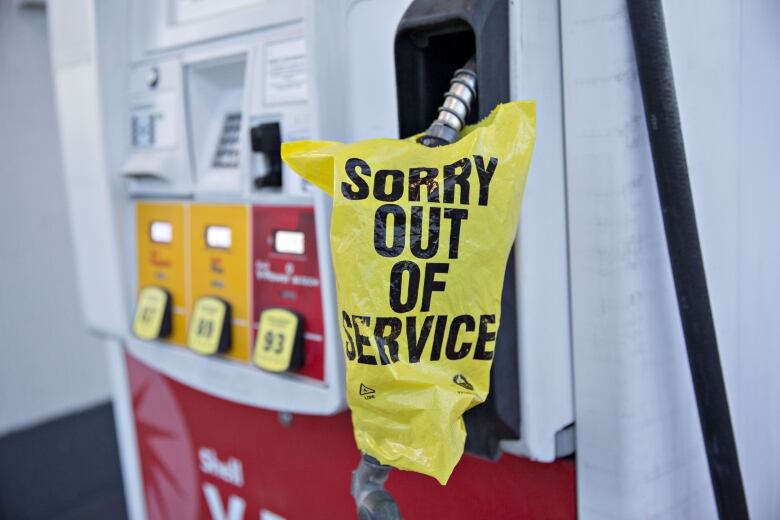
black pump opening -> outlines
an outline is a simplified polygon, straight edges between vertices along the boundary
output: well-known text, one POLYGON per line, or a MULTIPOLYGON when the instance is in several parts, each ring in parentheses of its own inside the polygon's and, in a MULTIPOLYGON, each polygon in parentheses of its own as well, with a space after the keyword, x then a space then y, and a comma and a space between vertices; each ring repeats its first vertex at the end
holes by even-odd
MULTIPOLYGON (((408 107, 399 112, 400 137, 407 137, 424 131, 437 116, 437 110, 450 86, 450 81, 455 71, 463 66, 475 53, 475 36, 469 25, 464 22, 455 22, 401 32, 397 35, 395 51, 399 106, 408 107)), ((467 125, 478 121, 479 102, 477 98, 466 120, 467 125)))

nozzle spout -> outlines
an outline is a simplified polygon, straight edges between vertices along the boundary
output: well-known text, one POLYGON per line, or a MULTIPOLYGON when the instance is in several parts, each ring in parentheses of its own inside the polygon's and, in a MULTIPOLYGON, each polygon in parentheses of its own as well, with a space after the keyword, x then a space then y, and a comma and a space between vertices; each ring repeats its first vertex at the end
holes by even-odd
POLYGON ((401 520, 400 512, 394 499, 390 493, 383 488, 392 467, 384 465, 369 455, 363 454, 359 464, 352 474, 351 494, 355 500, 359 520, 401 520))

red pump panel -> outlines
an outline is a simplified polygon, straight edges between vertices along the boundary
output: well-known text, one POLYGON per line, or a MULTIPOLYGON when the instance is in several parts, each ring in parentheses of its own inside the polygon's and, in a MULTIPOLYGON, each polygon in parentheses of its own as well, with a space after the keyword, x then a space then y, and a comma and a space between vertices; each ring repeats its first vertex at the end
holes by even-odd
MULTIPOLYGON (((351 472, 359 461, 348 413, 328 417, 295 415, 289 420, 281 420, 279 414, 226 401, 195 390, 173 380, 128 356, 127 360, 147 514, 149 520, 178 519, 348 519, 357 517, 350 491, 351 472)), ((405 519, 572 519, 576 517, 574 460, 566 459, 546 464, 506 455, 495 463, 465 455, 456 468, 447 486, 441 486, 433 478, 394 469, 388 481, 388 488, 396 498, 405 519)))
POLYGON ((260 312, 270 307, 282 307, 293 311, 303 318, 304 334, 304 361, 297 374, 320 380, 324 379, 324 335, 320 273, 318 262, 314 208, 310 206, 277 206, 255 205, 252 209, 252 278, 253 282, 252 347, 254 344, 260 312))

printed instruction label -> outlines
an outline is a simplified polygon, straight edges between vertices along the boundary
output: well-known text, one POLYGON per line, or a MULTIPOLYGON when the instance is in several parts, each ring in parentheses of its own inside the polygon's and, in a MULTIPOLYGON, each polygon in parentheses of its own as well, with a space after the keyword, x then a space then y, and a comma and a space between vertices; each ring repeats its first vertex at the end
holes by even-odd
POLYGON ((304 38, 295 39, 272 43, 266 46, 265 53, 264 98, 265 104, 270 105, 304 101, 308 100, 308 74, 306 66, 306 52, 304 38))

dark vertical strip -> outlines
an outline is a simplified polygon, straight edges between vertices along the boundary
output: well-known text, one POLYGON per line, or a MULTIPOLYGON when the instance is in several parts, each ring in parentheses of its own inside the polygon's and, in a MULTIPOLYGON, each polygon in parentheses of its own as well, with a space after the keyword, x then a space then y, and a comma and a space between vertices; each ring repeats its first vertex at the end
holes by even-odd
POLYGON ((661 0, 627 0, 628 9, 645 112, 668 248, 701 426, 718 513, 721 519, 748 519, 748 512, 731 420, 707 286, 692 197, 661 0))

